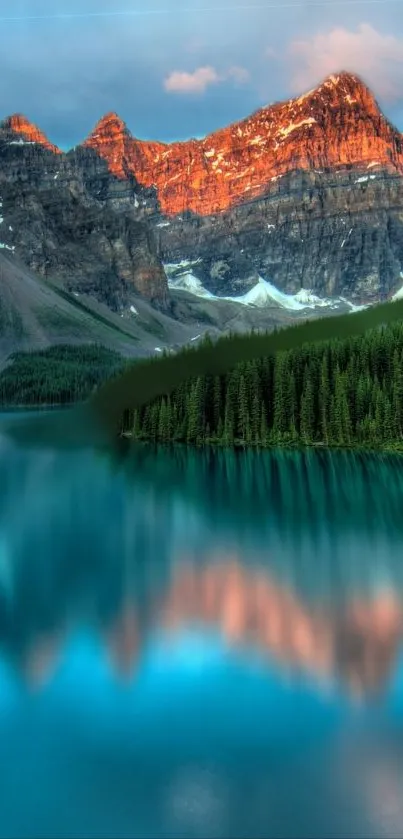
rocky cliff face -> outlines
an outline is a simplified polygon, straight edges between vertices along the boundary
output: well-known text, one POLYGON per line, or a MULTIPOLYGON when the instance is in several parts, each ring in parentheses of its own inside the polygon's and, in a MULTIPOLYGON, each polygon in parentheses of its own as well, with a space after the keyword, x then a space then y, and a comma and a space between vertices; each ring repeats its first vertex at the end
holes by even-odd
MULTIPOLYGON (((386 298, 401 285, 403 268, 403 136, 384 118, 370 90, 355 76, 342 72, 325 80, 318 88, 298 98, 263 108, 248 118, 200 140, 168 144, 136 140, 116 113, 105 116, 82 146, 64 156, 57 153, 18 117, 9 124, 15 136, 36 137, 30 155, 48 155, 38 166, 37 190, 47 189, 57 210, 43 209, 46 224, 36 236, 36 260, 41 271, 61 250, 47 245, 49 225, 64 229, 62 276, 70 271, 70 284, 94 282, 98 253, 103 267, 96 279, 107 299, 130 282, 151 299, 164 304, 168 298, 159 259, 178 277, 186 275, 215 295, 242 295, 263 278, 290 295, 304 288, 323 296, 344 295, 358 304, 386 298), (68 196, 69 211, 55 201, 62 193, 68 196)), ((29 159, 18 169, 20 181, 27 177, 21 167, 33 164, 29 159)))
POLYGON ((166 276, 157 252, 155 240, 151 227, 141 215, 130 211, 127 200, 124 207, 115 207, 104 198, 114 196, 116 189, 116 178, 110 175, 107 164, 90 149, 78 149, 64 155, 34 126, 21 116, 14 116, 0 124, 0 198, 1 204, 0 247, 16 253, 31 268, 44 277, 62 281, 67 289, 89 293, 116 309, 127 306, 132 293, 140 293, 157 306, 166 307, 168 300, 168 290, 166 276))
POLYGON ((370 170, 336 173, 296 172, 284 177, 273 193, 242 204, 215 216, 199 217, 174 217, 156 229, 159 250, 165 262, 171 264, 172 277, 193 277, 213 294, 239 296, 252 289, 262 276, 288 295, 298 293, 302 288, 311 290, 321 297, 344 296, 354 303, 361 304, 386 299, 402 285, 403 257, 403 178, 383 170, 370 170))

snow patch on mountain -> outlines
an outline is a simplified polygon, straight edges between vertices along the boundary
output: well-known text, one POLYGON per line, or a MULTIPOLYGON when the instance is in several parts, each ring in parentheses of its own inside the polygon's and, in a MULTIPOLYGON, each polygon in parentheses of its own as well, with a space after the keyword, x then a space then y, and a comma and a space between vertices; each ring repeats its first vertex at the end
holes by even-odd
POLYGON ((19 140, 15 140, 9 141, 8 145, 35 145, 35 142, 33 141, 27 141, 22 138, 17 139, 19 140))
POLYGON ((256 285, 243 295, 237 296, 227 296, 215 295, 205 288, 200 279, 189 269, 202 260, 190 261, 183 261, 179 263, 172 263, 163 265, 167 274, 169 288, 176 290, 184 290, 198 297, 213 300, 224 300, 251 307, 265 308, 275 305, 291 311, 301 311, 320 308, 336 309, 342 304, 348 306, 352 312, 366 308, 366 305, 357 305, 343 297, 335 298, 321 298, 314 294, 312 290, 302 288, 294 295, 284 293, 273 284, 261 277, 256 285))
POLYGON ((301 289, 294 295, 287 294, 281 291, 271 283, 260 277, 258 283, 244 295, 237 297, 229 297, 223 298, 246 305, 251 306, 264 307, 276 304, 283 308, 294 311, 300 311, 320 307, 332 307, 337 306, 337 301, 332 299, 320 298, 314 294, 311 290, 305 289, 301 289))
POLYGON ((302 127, 306 125, 312 125, 316 123, 316 119, 310 117, 295 123, 291 122, 288 126, 280 128, 278 132, 282 137, 286 137, 293 132, 302 127))
POLYGON ((369 307, 372 304, 355 304, 350 301, 344 297, 341 297, 337 299, 350 307, 350 312, 352 313, 356 312, 361 311, 369 307))
POLYGON ((355 180, 355 183, 363 183, 368 181, 369 179, 373 180, 377 177, 374 175, 371 175, 367 176, 362 176, 355 180))
MULTIPOLYGON (((403 299, 403 284, 395 293, 390 300, 395 301, 402 299, 403 299)), ((400 278, 403 279, 403 272, 400 272, 400 278)))
POLYGON ((213 299, 214 295, 205 288, 202 283, 191 270, 196 265, 202 261, 200 259, 196 260, 183 260, 178 263, 164 263, 164 269, 167 276, 169 289, 184 290, 198 297, 213 299))

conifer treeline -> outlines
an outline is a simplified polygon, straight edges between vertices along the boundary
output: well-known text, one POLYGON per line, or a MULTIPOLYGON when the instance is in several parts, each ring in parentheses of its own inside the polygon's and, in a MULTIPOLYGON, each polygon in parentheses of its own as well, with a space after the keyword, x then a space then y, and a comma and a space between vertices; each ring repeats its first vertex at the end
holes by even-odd
POLYGON ((202 377, 186 381, 172 394, 134 411, 126 411, 123 420, 123 431, 131 431, 135 439, 163 442, 177 441, 199 444, 207 442, 229 445, 270 445, 280 443, 294 443, 335 445, 395 443, 401 441, 403 426, 403 323, 398 323, 365 333, 359 337, 303 346, 277 355, 240 364, 227 375, 202 377))
POLYGON ((63 405, 87 399, 93 390, 116 372, 123 369, 125 361, 118 353, 97 344, 87 344, 79 346, 63 345, 54 346, 41 351, 19 352, 12 355, 12 363, 0 373, 0 405, 63 405))

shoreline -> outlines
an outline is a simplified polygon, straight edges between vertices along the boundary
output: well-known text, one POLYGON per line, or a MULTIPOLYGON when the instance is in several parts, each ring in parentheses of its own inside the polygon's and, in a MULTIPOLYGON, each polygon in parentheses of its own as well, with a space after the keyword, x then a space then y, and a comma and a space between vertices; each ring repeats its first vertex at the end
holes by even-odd
POLYGON ((225 449, 233 451, 244 451, 248 450, 261 451, 279 450, 302 451, 313 449, 331 451, 341 451, 354 453, 358 452, 372 454, 388 454, 403 455, 403 439, 399 446, 383 445, 344 444, 334 444, 322 442, 302 443, 301 441, 291 442, 249 443, 236 442, 229 444, 210 439, 200 443, 190 443, 178 440, 165 441, 154 441, 147 439, 135 438, 131 432, 120 432, 119 437, 138 444, 168 447, 177 446, 193 449, 209 448, 214 449, 225 449))
MULTIPOLYGON (((345 443, 341 444, 319 441, 304 444, 301 440, 258 443, 248 443, 236 440, 231 444, 220 441, 213 438, 209 438, 199 443, 180 440, 172 440, 166 441, 136 438, 131 431, 121 431, 112 439, 149 446, 170 447, 177 447, 193 449, 224 449, 228 451, 276 451, 280 450, 300 452, 310 450, 340 451, 353 453, 382 454, 403 456, 403 440, 395 444, 379 444, 345 443)), ((79 402, 73 402, 62 405, 58 404, 25 405, 14 405, 0 406, 0 417, 15 413, 22 414, 52 413, 65 412, 74 408, 82 407, 85 403, 79 402)))

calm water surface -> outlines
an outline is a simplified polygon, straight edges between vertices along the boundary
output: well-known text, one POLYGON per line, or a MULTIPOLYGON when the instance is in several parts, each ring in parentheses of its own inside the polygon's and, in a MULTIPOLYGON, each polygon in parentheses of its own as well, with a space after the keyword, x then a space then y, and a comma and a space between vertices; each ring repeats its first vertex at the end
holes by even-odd
POLYGON ((0 433, 0 837, 73 837, 215 839, 302 837, 398 837, 403 836, 403 459, 322 452, 245 454, 153 450, 144 446, 130 452, 20 445, 0 433))

